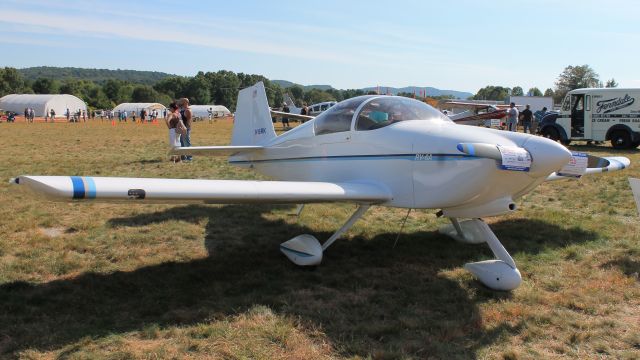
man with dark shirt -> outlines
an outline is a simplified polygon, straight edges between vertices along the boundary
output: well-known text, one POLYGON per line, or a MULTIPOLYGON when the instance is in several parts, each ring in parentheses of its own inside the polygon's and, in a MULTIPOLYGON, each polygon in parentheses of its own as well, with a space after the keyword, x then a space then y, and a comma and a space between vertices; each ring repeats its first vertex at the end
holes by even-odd
MULTIPOLYGON (((182 98, 177 102, 180 107, 180 113, 182 120, 184 124, 187 129, 187 133, 180 137, 181 147, 191 147, 191 136, 192 114, 189 108, 190 103, 188 98, 182 98)), ((182 160, 187 162, 192 161, 192 155, 183 155, 182 160)))
POLYGON ((530 109, 530 105, 526 104, 526 109, 521 112, 522 120, 523 118, 524 133, 527 133, 527 129, 529 133, 533 133, 531 128, 532 124, 533 114, 531 110, 530 109))
MULTIPOLYGON (((285 130, 290 128, 289 121, 290 120, 286 117, 282 117, 282 121, 283 127, 285 130)), ((290 113, 290 108, 285 104, 287 103, 283 103, 283 105, 282 112, 286 113, 290 113)))

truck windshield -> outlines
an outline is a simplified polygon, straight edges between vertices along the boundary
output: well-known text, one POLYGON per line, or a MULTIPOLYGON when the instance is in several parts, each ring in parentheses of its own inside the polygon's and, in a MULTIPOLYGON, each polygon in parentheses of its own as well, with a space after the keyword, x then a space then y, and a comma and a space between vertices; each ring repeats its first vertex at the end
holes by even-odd
POLYGON ((570 96, 571 95, 567 94, 564 99, 562 105, 562 111, 569 111, 571 110, 570 105, 570 96))

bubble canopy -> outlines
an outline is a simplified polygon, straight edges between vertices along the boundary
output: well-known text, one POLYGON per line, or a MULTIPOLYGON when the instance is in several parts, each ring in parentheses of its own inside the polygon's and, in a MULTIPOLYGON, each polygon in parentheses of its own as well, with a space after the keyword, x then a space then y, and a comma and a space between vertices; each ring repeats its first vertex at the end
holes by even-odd
POLYGON ((437 110, 427 104, 414 99, 397 96, 387 96, 369 95, 357 97, 343 101, 316 117, 314 121, 315 134, 319 135, 350 130, 352 122, 355 121, 354 129, 360 131, 373 130, 388 126, 394 123, 410 120, 443 121, 450 121, 450 119, 437 110))

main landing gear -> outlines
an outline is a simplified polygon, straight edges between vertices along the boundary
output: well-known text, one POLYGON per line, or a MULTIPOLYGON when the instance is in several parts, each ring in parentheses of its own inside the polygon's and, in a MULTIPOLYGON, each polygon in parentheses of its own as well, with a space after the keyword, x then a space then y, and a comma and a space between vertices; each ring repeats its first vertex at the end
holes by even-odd
POLYGON ((443 226, 439 230, 440 233, 449 236, 462 243, 475 244, 486 242, 497 259, 493 260, 489 260, 465 264, 465 269, 472 273, 481 282, 489 288, 496 290, 508 291, 517 288, 522 281, 520 273, 513 259, 502 245, 486 223, 480 219, 472 219, 459 222, 457 218, 450 218, 452 224, 443 226))
POLYGON ((350 229, 359 218, 363 216, 370 206, 369 204, 361 204, 357 209, 341 228, 336 231, 322 246, 319 241, 314 236, 307 234, 303 234, 295 237, 281 244, 280 247, 281 252, 289 258, 295 265, 306 266, 318 265, 322 260, 323 251, 327 249, 331 245, 345 232, 350 229))
MULTIPOLYGON (((459 222, 457 218, 450 218, 452 224, 441 227, 438 231, 463 243, 478 244, 486 242, 497 259, 465 264, 465 268, 473 274, 486 286, 492 289, 505 291, 512 290, 518 287, 522 281, 520 273, 513 259, 502 245, 486 223, 480 219, 472 219, 459 222)), ((369 208, 370 204, 361 204, 356 210, 340 229, 339 229, 322 245, 314 236, 307 234, 297 236, 281 244, 280 249, 294 264, 302 266, 311 266, 320 264, 324 251, 330 246, 345 232, 350 229, 357 220, 362 217, 369 208)))

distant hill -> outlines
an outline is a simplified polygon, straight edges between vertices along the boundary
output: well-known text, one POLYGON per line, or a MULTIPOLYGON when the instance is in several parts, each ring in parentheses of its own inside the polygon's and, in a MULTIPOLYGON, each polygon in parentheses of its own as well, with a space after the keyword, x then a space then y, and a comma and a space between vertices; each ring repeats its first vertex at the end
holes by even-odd
POLYGON ((302 85, 298 84, 285 80, 271 80, 271 82, 277 84, 283 88, 288 88, 296 85, 301 87, 306 91, 313 89, 316 89, 324 91, 334 88, 332 86, 328 85, 302 85))
POLYGON ((468 92, 464 92, 452 90, 441 90, 436 88, 430 87, 420 87, 412 86, 400 88, 389 87, 383 86, 377 87, 369 87, 361 89, 366 92, 371 91, 375 91, 379 89, 381 93, 387 93, 387 90, 391 95, 396 95, 401 92, 410 93, 414 93, 414 90, 417 95, 421 95, 421 91, 426 91, 426 96, 445 96, 449 95, 453 96, 458 99, 466 99, 474 95, 474 94, 468 92))
MULTIPOLYGON (((127 70, 91 69, 68 67, 54 67, 42 66, 19 69, 17 70, 29 81, 33 81, 39 78, 46 78, 60 80, 70 79, 81 80, 89 80, 99 83, 103 83, 110 79, 114 79, 126 81, 139 84, 152 85, 165 78, 177 75, 162 72, 150 71, 127 70)), ((400 88, 382 86, 378 87, 369 87, 361 89, 366 92, 373 91, 379 88, 381 92, 395 95, 401 92, 420 94, 425 89, 427 96, 437 96, 450 95, 456 98, 465 99, 474 95, 472 93, 450 90, 442 90, 431 87, 417 87, 413 86, 400 88)), ((300 86, 306 91, 316 89, 324 91, 334 88, 329 85, 301 85, 285 80, 271 80, 271 82, 279 85, 283 88, 287 88, 295 85, 300 86)))
POLYGON ((174 75, 162 72, 129 70, 90 69, 69 67, 51 67, 43 66, 41 67, 34 67, 19 69, 18 70, 28 81, 33 81, 39 78, 47 78, 61 80, 67 79, 88 80, 102 83, 109 79, 116 79, 141 84, 152 85, 163 79, 174 75))
MULTIPOLYGON (((374 91, 378 89, 383 93, 389 92, 390 94, 395 95, 401 92, 412 93, 414 92, 419 95, 422 91, 426 90, 426 96, 445 96, 449 95, 459 99, 467 99, 475 94, 453 90, 442 90, 431 87, 420 87, 412 86, 400 88, 381 86, 379 87, 370 87, 359 89, 365 92, 374 91)), ((313 89, 327 90, 334 88, 329 85, 309 85, 305 86, 285 80, 272 80, 272 82, 277 84, 284 88, 295 86, 295 85, 300 86, 306 91, 313 89)))

